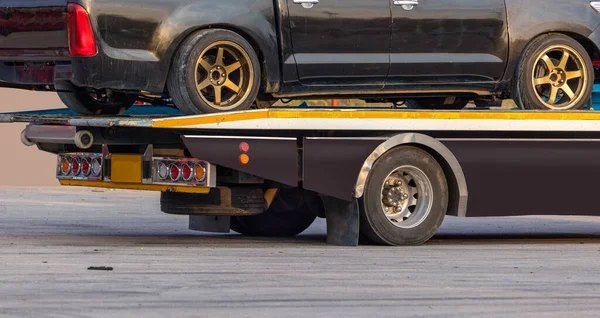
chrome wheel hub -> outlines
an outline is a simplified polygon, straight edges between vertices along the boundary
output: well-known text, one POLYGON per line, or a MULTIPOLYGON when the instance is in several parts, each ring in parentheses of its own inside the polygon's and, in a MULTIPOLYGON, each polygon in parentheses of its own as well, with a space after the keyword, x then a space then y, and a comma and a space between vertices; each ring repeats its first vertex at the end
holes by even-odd
POLYGON ((430 181, 423 171, 416 167, 412 166, 403 166, 394 170, 385 180, 381 190, 381 206, 388 220, 394 225, 401 228, 412 228, 417 226, 425 220, 431 209, 433 202, 433 189, 430 181))

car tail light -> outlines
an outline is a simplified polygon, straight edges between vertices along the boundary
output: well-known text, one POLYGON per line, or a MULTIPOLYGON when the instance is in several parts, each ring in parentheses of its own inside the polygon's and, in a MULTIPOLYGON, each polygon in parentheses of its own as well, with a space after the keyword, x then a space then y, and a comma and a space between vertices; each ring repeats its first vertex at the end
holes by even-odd
POLYGON ((209 163, 193 158, 153 158, 154 163, 153 167, 152 179, 153 183, 160 184, 192 185, 207 186, 208 182, 209 168, 214 168, 209 163))
POLYGON ((70 54, 72 56, 93 56, 97 54, 97 47, 90 19, 88 13, 82 6, 70 2, 68 5, 67 17, 68 33, 68 38, 70 54))

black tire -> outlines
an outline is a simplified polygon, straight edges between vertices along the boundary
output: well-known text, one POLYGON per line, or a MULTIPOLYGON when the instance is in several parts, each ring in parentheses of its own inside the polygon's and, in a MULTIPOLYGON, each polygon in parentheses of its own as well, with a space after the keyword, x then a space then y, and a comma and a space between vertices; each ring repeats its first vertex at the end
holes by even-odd
MULTIPOLYGON (((401 146, 387 152, 375 162, 366 182, 363 197, 359 200, 360 212, 360 231, 366 238, 375 243, 389 245, 418 245, 427 241, 435 234, 442 222, 446 213, 448 204, 448 187, 444 173, 438 162, 427 152, 419 148, 411 146, 401 146), (415 225, 411 227, 408 222, 405 228, 400 227, 387 217, 382 202, 382 190, 386 179, 398 168, 407 166, 416 168, 429 181, 428 192, 422 191, 423 195, 417 199, 417 206, 413 212, 418 219, 413 219, 415 225), (422 207, 427 212, 419 216, 416 211, 420 211, 422 207), (431 193, 428 197, 423 193, 431 193), (422 204, 421 208, 418 204, 422 204)), ((411 222, 410 216, 406 221, 411 222)))
POLYGON ((68 108, 76 113, 83 115, 112 115, 119 114, 125 111, 133 105, 137 99, 137 96, 118 93, 113 93, 113 102, 108 103, 99 101, 90 94, 89 93, 73 92, 56 92, 61 100, 68 108))
POLYGON ((236 44, 247 55, 248 61, 248 74, 253 78, 245 91, 243 98, 234 104, 234 108, 228 109, 226 111, 237 111, 249 109, 254 103, 259 92, 261 81, 261 74, 260 63, 257 55, 250 43, 241 36, 234 32, 222 29, 211 29, 196 32, 190 35, 182 44, 178 50, 173 60, 167 81, 167 86, 171 97, 175 105, 183 112, 191 115, 195 114, 210 113, 225 111, 214 106, 197 90, 196 76, 198 71, 196 67, 200 56, 215 43, 226 42, 236 44))
POLYGON ((250 236, 253 234, 250 232, 245 228, 244 228, 238 219, 238 217, 231 217, 230 222, 230 229, 235 232, 245 236, 250 236))
MULTIPOLYGON (((519 63, 516 71, 513 92, 513 98, 519 107, 523 109, 546 110, 558 109, 561 110, 574 110, 583 109, 586 105, 593 88, 594 76, 594 69, 590 56, 582 45, 573 39, 565 35, 559 34, 547 34, 534 39, 525 49, 519 63), (568 63, 579 63, 583 73, 581 87, 574 92, 575 98, 569 98, 568 103, 559 103, 567 97, 565 91, 561 89, 559 90, 562 94, 555 107, 546 103, 538 98, 540 92, 544 90, 551 90, 554 84, 547 84, 534 88, 533 77, 538 78, 540 55, 543 55, 546 51, 556 47, 563 47, 576 53, 573 57, 580 62, 570 61, 568 63), (534 67, 537 70, 534 75, 534 67), (566 105, 558 107, 563 104, 566 105)), ((558 57, 550 57, 556 69, 560 69, 560 60, 556 65, 558 57)), ((557 80, 566 80, 556 76, 557 80)), ((567 78, 567 84, 573 81, 567 78)), ((551 95, 547 97, 549 102, 551 95)), ((577 64, 571 64, 572 67, 577 64)), ((542 65, 542 73, 544 68, 542 65)))
POLYGON ((408 99, 404 101, 406 108, 411 109, 428 109, 433 110, 437 109, 446 110, 456 110, 464 108, 468 104, 469 100, 457 98, 453 104, 444 104, 445 98, 421 98, 419 99, 408 99))
POLYGON ((235 232, 253 236, 278 237, 290 237, 295 236, 307 229, 322 212, 324 208, 321 199, 316 193, 310 192, 295 188, 296 189, 281 189, 268 210, 261 214, 253 216, 240 217, 236 217, 238 229, 234 229, 235 232))

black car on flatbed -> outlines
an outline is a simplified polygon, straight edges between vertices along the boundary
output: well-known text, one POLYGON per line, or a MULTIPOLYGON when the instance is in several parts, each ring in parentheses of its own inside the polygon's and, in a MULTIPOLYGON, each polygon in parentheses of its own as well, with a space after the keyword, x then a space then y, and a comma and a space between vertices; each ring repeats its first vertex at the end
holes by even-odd
POLYGON ((581 109, 587 103, 594 83, 593 60, 600 59, 600 2, 584 0, 443 0, 170 0, 27 0, 0 0, 0 86, 42 90, 55 90, 68 107, 82 114, 120 113, 138 100, 160 103, 167 98, 187 114, 241 110, 253 107, 269 107, 276 99, 351 98, 399 103, 408 99, 419 100, 422 108, 461 108, 469 99, 491 100, 511 97, 524 109, 581 109))

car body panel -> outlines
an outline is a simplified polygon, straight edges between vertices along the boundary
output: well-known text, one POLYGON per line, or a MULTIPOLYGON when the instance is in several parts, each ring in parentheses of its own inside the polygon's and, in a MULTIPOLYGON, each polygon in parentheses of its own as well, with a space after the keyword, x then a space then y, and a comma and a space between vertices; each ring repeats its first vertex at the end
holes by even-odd
POLYGON ((72 73, 63 71, 76 86, 157 94, 163 93, 173 56, 186 37, 196 30, 215 28, 229 29, 244 36, 259 53, 264 78, 262 93, 272 93, 275 97, 304 98, 331 96, 374 97, 398 97, 461 94, 487 95, 510 92, 513 76, 526 45, 540 34, 559 32, 585 42, 588 49, 597 53, 600 45, 600 32, 594 32, 600 23, 600 15, 591 8, 588 0, 444 0, 419 0, 419 5, 410 11, 394 5, 394 0, 322 0, 310 9, 287 0, 77 0, 89 13, 99 49, 98 54, 92 57, 67 57, 66 0, 0 0, 0 60, 5 62, 0 69, 0 87, 19 79, 18 87, 28 84, 51 84, 50 71, 42 66, 64 61, 72 66, 72 73), (35 13, 33 20, 26 15, 16 18, 11 13, 20 8, 35 13), (35 68, 23 67, 23 63, 36 62, 35 68), (13 68, 12 62, 22 63, 13 68))
POLYGON ((389 69, 389 52, 390 26, 391 20, 388 1, 373 1, 355 0, 333 1, 323 1, 311 7, 296 3, 292 0, 287 0, 286 4, 289 11, 288 22, 290 26, 292 46, 300 82, 307 85, 348 85, 359 84, 382 88, 389 69))
MULTIPOLYGON (((587 37, 600 25, 600 15, 592 9, 588 0, 546 0, 542 1, 520 0, 505 0, 507 9, 510 40, 509 58, 506 72, 503 79, 503 83, 510 83, 513 77, 522 54, 528 44, 537 36, 553 32, 587 37)), ((596 49, 600 48, 600 43, 595 38, 594 42, 596 49)), ((505 89, 503 86, 498 88, 505 89)))
POLYGON ((97 34, 97 41, 100 48, 99 54, 94 57, 73 58, 74 84, 99 88, 108 87, 124 90, 140 90, 156 93, 163 92, 172 56, 186 36, 197 30, 213 28, 222 28, 234 30, 245 36, 261 52, 263 71, 266 75, 266 91, 272 91, 277 89, 280 79, 279 60, 269 57, 278 56, 278 45, 273 2, 269 0, 244 0, 230 1, 208 0, 199 1, 195 0, 176 1, 166 0, 123 0, 118 2, 110 0, 79 1, 90 13, 92 24, 97 34))
POLYGON ((408 10, 398 5, 392 5, 393 28, 390 50, 391 67, 386 85, 396 85, 422 83, 448 83, 496 81, 502 77, 508 56, 508 28, 504 0, 420 0, 418 6, 408 10))

